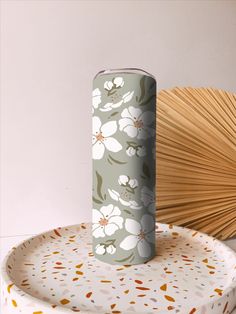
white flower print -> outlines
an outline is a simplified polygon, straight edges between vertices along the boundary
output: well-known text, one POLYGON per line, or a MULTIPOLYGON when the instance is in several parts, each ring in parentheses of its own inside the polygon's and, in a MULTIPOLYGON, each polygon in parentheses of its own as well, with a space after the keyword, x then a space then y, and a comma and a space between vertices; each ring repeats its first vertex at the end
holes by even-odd
POLYGON ((113 87, 113 83, 110 81, 106 81, 104 84, 104 89, 108 90, 109 92, 113 87))
POLYGON ((116 77, 112 80, 114 81, 106 81, 104 84, 104 88, 109 91, 113 88, 113 87, 118 88, 122 87, 124 85, 124 81, 122 77, 116 77))
POLYGON ((111 111, 112 109, 120 107, 123 103, 127 103, 128 102, 132 99, 134 92, 135 91, 130 92, 130 91, 126 93, 125 93, 118 102, 112 103, 114 102, 109 102, 105 104, 101 109, 100 107, 100 111, 107 112, 107 111, 111 111))
POLYGON ((119 186, 120 185, 126 186, 129 181, 129 177, 125 175, 120 175, 118 179, 119 186))
POLYGON ((136 149, 134 147, 130 146, 126 149, 126 154, 130 157, 134 156, 136 153, 136 149))
POLYGON ((120 175, 118 179, 118 181, 119 185, 124 186, 130 187, 132 189, 136 188, 138 185, 138 180, 134 178, 135 179, 130 179, 130 177, 126 175, 120 175))
POLYGON ((141 146, 137 147, 136 153, 138 157, 142 157, 146 156, 146 150, 145 146, 141 146))
POLYGON ((101 243, 96 245, 95 250, 96 254, 101 255, 103 255, 107 253, 110 254, 115 254, 116 250, 116 247, 112 244, 107 245, 103 243, 101 243))
POLYGON ((95 252, 99 255, 102 255, 106 253, 106 249, 104 244, 97 244, 95 248, 95 252))
POLYGON ((113 245, 111 244, 106 247, 106 252, 109 254, 114 254, 116 251, 116 247, 113 245))
POLYGON ((122 119, 119 120, 119 128, 120 130, 125 132, 132 138, 136 137, 139 139, 145 139, 151 137, 155 135, 155 129, 151 127, 149 127, 153 122, 155 118, 155 116, 153 112, 149 111, 142 112, 141 109, 133 107, 134 106, 128 106, 130 107, 124 109, 121 114, 122 119))
POLYGON ((137 187, 138 185, 138 180, 136 179, 130 179, 128 183, 131 188, 133 189, 137 187))
POLYGON ((124 79, 121 77, 116 77, 111 80, 113 81, 105 81, 104 86, 104 88, 107 92, 107 96, 111 99, 106 104, 99 108, 99 110, 104 112, 111 111, 112 109, 120 107, 123 103, 125 103, 129 102, 132 98, 134 94, 134 91, 129 91, 124 94, 120 94, 119 91, 124 85, 124 79))
POLYGON ((120 243, 120 247, 125 250, 129 250, 133 249, 137 247, 138 252, 141 257, 148 257, 151 255, 152 251, 150 243, 155 243, 155 221, 154 219, 151 215, 145 214, 141 217, 140 224, 138 221, 131 219, 126 219, 125 224, 125 228, 130 234, 120 243))
POLYGON ((101 210, 93 209, 92 214, 92 218, 93 222, 92 227, 92 231, 93 235, 95 238, 104 237, 107 235, 109 236, 115 233, 118 229, 122 229, 123 225, 123 219, 120 215, 121 213, 120 209, 116 206, 109 204, 109 205, 100 207, 102 208, 99 209, 101 210))
POLYGON ((92 122, 93 131, 92 140, 92 153, 93 159, 102 159, 105 151, 105 148, 110 151, 113 152, 117 152, 121 150, 123 146, 114 138, 110 136, 117 132, 117 122, 115 121, 109 121, 102 125, 101 122, 100 118, 96 116, 94 116, 92 122))
POLYGON ((155 199, 155 190, 154 188, 152 192, 152 190, 145 186, 141 189, 141 199, 145 207, 149 208, 148 209, 151 213, 155 213, 156 208, 155 199))
POLYGON ((101 102, 101 92, 99 88, 97 88, 93 90, 92 95, 92 102, 93 108, 92 106, 92 111, 93 113, 95 108, 96 110, 101 102))
POLYGON ((123 205, 131 208, 132 209, 141 209, 142 207, 143 206, 139 206, 137 202, 133 200, 127 199, 129 200, 126 200, 122 197, 121 197, 120 193, 116 191, 113 189, 108 189, 109 194, 112 199, 118 201, 123 205))

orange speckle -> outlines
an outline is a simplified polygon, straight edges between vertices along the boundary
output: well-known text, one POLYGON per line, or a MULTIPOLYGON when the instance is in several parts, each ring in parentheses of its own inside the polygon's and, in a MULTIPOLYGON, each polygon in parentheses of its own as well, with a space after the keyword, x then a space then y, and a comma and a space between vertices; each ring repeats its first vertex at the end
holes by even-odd
POLYGON ((147 295, 145 294, 141 294, 137 295, 137 297, 145 297, 147 295))
POLYGON ((56 251, 51 254, 59 254, 61 252, 56 251))
POLYGON ((111 309, 115 309, 113 308, 117 305, 115 304, 111 304, 110 308, 111 306, 111 309))
POLYGON ((92 292, 88 292, 86 295, 87 298, 90 298, 92 294, 92 292))
POLYGON ((215 269, 215 267, 210 265, 206 265, 207 267, 211 269, 215 269))
POLYGON ((125 290, 124 293, 127 294, 129 293, 129 290, 125 290))
POLYGON ((57 236, 61 237, 60 233, 55 229, 54 228, 54 232, 57 236))
POLYGON ((173 310, 175 308, 172 306, 168 306, 167 309, 169 310, 173 310))
POLYGON ((43 312, 41 311, 35 311, 37 312, 33 312, 33 314, 43 314, 43 312))
POLYGON ((76 274, 79 275, 83 275, 83 272, 79 271, 76 271, 76 274))
POLYGON ((62 299, 61 301, 60 299, 60 303, 63 305, 67 305, 66 304, 70 303, 70 300, 66 299, 62 299))
POLYGON ((191 314, 192 314, 196 312, 196 308, 194 308, 188 313, 191 314))
POLYGON ((109 283, 113 281, 108 280, 101 280, 100 282, 105 283, 109 283))
POLYGON ((136 280, 134 281, 138 284, 142 284, 144 283, 140 280, 136 280))
POLYGON ((167 289, 167 284, 163 284, 160 288, 161 290, 166 291, 167 289))
POLYGON ((137 288, 136 286, 136 289, 141 290, 150 290, 150 288, 142 287, 138 286, 137 288))
POLYGON ((76 265, 76 268, 81 268, 83 265, 83 263, 76 265))
POLYGON ((224 290, 217 288, 213 290, 219 295, 222 296, 223 291, 224 290))
POLYGON ((122 267, 118 268, 115 270, 119 271, 125 269, 122 267))
POLYGON ((208 263, 208 259, 207 258, 201 261, 204 263, 208 263))
POLYGON ((7 290, 9 294, 12 287, 14 284, 10 284, 9 286, 8 284, 7 290))
POLYGON ((164 298, 170 302, 175 302, 175 299, 172 297, 167 295, 163 296, 166 297, 164 298))
POLYGON ((13 298, 12 300, 12 305, 15 307, 17 307, 17 303, 13 298))
POLYGON ((180 234, 177 232, 172 232, 173 237, 174 236, 178 236, 180 234))

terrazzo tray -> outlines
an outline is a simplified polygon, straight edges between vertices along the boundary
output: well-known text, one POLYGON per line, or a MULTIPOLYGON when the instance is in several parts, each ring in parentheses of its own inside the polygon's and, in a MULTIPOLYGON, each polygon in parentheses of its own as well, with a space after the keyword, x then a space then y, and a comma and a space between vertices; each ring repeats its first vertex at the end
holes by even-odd
POLYGON ((56 229, 31 238, 10 251, 4 262, 2 270, 3 300, 7 305, 11 313, 36 314, 49 314, 78 312, 87 314, 120 313, 130 314, 155 313, 161 314, 168 313, 193 314, 221 314, 231 313, 236 305, 236 254, 229 248, 219 241, 204 234, 185 228, 162 224, 156 224, 157 256, 152 260, 142 265, 109 265, 98 260, 92 255, 91 230, 91 224, 83 223, 83 224, 56 229))

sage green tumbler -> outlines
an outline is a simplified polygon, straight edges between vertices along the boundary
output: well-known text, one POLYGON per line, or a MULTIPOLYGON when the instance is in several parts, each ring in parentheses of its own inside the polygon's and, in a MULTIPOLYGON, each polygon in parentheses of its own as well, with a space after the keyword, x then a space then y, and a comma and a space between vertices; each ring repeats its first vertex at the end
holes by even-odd
POLYGON ((155 202, 156 164, 155 160, 156 126, 156 80, 151 74, 139 69, 128 68, 122 69, 100 71, 93 80, 92 104, 92 147, 93 169, 93 180, 92 193, 93 197, 92 224, 93 253, 96 258, 106 263, 128 265, 141 264, 150 260, 155 256, 155 202))

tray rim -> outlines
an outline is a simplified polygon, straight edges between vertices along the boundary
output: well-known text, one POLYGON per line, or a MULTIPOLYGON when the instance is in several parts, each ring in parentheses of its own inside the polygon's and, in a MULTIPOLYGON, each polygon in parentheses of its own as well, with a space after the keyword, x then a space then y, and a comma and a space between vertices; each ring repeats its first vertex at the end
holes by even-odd
MULTIPOLYGON (((74 224, 57 227, 41 232, 21 241, 15 246, 11 248, 3 260, 1 264, 0 270, 1 286, 6 286, 13 283, 10 291, 18 297, 22 299, 21 292, 25 293, 24 298, 24 303, 29 302, 33 302, 51 310, 51 304, 48 302, 31 295, 26 292, 12 282, 12 281, 8 274, 6 266, 9 259, 13 251, 14 251, 23 244, 28 241, 47 234, 52 232, 53 230, 78 227, 82 225, 91 225, 91 222, 83 222, 74 224)), ((212 236, 197 230, 186 227, 180 226, 173 224, 169 224, 156 221, 155 225, 173 226, 173 227, 178 229, 182 229, 189 233, 191 231, 196 231, 200 235, 206 236, 212 240, 210 241, 215 241, 221 245, 225 249, 229 251, 234 256, 236 261, 236 252, 224 243, 216 238, 212 236)), ((215 303, 216 300, 220 301, 224 299, 226 295, 233 291, 236 287, 236 276, 235 278, 235 282, 232 281, 229 285, 224 291, 222 296, 217 299, 210 300, 209 302, 205 303, 204 306, 208 306, 215 303)), ((58 305, 54 311, 65 313, 70 313, 73 311, 69 308, 68 308, 58 305)), ((81 310, 80 313, 83 314, 95 314, 95 311, 87 311, 81 310)), ((231 314, 236 310, 236 302, 231 314)), ((96 314, 104 314, 104 312, 100 312, 96 311, 96 314)), ((235 266, 235 272, 236 270, 236 264, 235 266)), ((165 314, 161 312, 160 312, 160 314, 165 314)), ((203 304, 199 306, 203 306, 203 304)), ((182 308, 183 310, 186 308, 182 308)))

